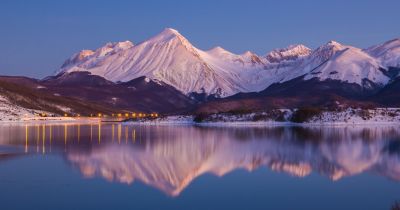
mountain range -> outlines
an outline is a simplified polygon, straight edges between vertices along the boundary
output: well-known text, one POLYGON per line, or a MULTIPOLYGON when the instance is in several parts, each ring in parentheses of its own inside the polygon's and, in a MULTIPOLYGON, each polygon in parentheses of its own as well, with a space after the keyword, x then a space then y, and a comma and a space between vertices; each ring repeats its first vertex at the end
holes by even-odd
POLYGON ((210 111, 227 111, 244 107, 256 109, 309 106, 400 106, 399 90, 400 52, 400 39, 394 39, 365 49, 361 49, 331 41, 315 49, 311 49, 303 45, 293 45, 280 49, 276 49, 262 56, 246 50, 243 54, 235 54, 220 47, 216 47, 206 51, 198 49, 176 30, 167 28, 155 36, 136 45, 129 41, 111 43, 94 50, 83 50, 69 57, 55 74, 42 80, 36 80, 36 86, 44 87, 40 91, 47 89, 49 94, 66 96, 110 108, 111 103, 115 109, 173 112, 193 110, 210 111), (143 82, 140 88, 128 86, 132 83, 138 84, 137 80, 143 82), (179 105, 167 109, 163 108, 170 103, 179 105), (119 91, 110 91, 116 86, 119 91), (139 97, 148 97, 144 101, 139 97))

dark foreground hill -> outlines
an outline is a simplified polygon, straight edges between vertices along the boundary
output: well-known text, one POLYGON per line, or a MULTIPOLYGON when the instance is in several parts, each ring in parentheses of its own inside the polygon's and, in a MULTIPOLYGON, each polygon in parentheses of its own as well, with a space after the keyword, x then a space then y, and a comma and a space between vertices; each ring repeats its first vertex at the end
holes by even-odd
POLYGON ((58 114, 62 114, 66 113, 88 115, 95 113, 106 113, 106 114, 126 112, 153 112, 166 113, 170 114, 184 112, 194 108, 197 103, 175 89, 163 83, 157 83, 142 77, 123 83, 116 83, 108 81, 101 77, 90 75, 84 72, 78 72, 56 77, 49 77, 43 80, 38 80, 25 77, 16 77, 4 76, 0 77, 0 95, 5 97, 14 104, 25 108, 46 111, 58 114))

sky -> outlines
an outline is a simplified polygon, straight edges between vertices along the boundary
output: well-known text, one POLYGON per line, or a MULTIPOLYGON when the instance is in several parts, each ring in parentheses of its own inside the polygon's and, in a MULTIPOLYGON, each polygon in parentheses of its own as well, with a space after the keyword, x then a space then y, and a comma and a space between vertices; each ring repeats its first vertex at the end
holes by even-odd
POLYGON ((198 48, 206 50, 218 45, 236 54, 249 50, 261 55, 277 48, 282 48, 292 44, 303 44, 311 48, 315 48, 331 40, 358 47, 365 48, 400 36, 400 27, 398 12, 400 0, 318 0, 263 0, 164 0, 134 0, 130 1, 118 0, 25 0, 0 0, 0 75, 22 75, 37 78, 41 78, 53 74, 68 57, 83 49, 95 49, 109 42, 130 40, 134 43, 139 43, 155 35, 168 27, 176 29, 198 48))

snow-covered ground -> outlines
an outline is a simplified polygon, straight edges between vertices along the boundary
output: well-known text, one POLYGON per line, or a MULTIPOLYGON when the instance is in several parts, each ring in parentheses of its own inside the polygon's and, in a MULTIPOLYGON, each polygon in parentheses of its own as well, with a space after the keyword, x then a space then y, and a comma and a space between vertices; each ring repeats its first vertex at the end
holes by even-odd
POLYGON ((36 110, 27 109, 19 106, 17 106, 12 103, 6 98, 5 97, 0 95, 0 121, 20 121, 24 119, 25 118, 33 118, 37 115, 44 112, 36 110))
POLYGON ((373 124, 380 123, 378 124, 395 123, 400 123, 400 108, 380 108, 376 109, 370 109, 366 110, 358 109, 348 109, 344 111, 340 112, 324 112, 319 116, 314 117, 307 123, 314 124, 312 123, 323 124, 373 124))
MULTIPOLYGON (((58 116, 53 113, 48 112, 39 110, 28 109, 14 104, 5 97, 0 94, 0 123, 5 122, 9 123, 12 122, 30 122, 28 121, 37 122, 53 122, 60 121, 64 122, 71 121, 98 121, 98 118, 74 118, 70 117, 58 116), (46 116, 53 116, 51 117, 42 117, 43 113, 46 116)), ((64 110, 69 111, 69 108, 61 107, 64 110)))
POLYGON ((143 119, 139 121, 131 121, 126 123, 153 125, 163 125, 186 124, 216 126, 263 126, 286 125, 348 125, 381 124, 391 124, 396 123, 400 124, 400 108, 381 108, 365 110, 363 109, 354 109, 350 108, 342 111, 324 111, 303 123, 295 123, 290 120, 295 110, 283 109, 275 110, 268 112, 263 112, 240 114, 236 114, 228 113, 207 115, 202 117, 201 122, 195 122, 195 116, 188 115, 184 116, 170 116, 154 119, 143 119))
POLYGON ((178 115, 174 116, 168 116, 152 119, 142 119, 138 121, 129 121, 124 123, 133 124, 137 124, 156 125, 179 125, 188 124, 186 125, 194 124, 194 116, 188 115, 178 115))

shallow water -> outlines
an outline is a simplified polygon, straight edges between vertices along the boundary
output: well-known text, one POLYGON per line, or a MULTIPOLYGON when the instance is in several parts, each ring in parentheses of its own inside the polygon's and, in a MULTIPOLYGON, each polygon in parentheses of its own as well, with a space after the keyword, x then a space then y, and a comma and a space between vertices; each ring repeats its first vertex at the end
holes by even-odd
POLYGON ((195 209, 356 209, 390 209, 400 198, 400 127, 383 126, 355 127, 273 127, 269 128, 170 126, 145 126, 103 123, 99 124, 26 124, 0 125, 0 197, 1 209, 195 209))

